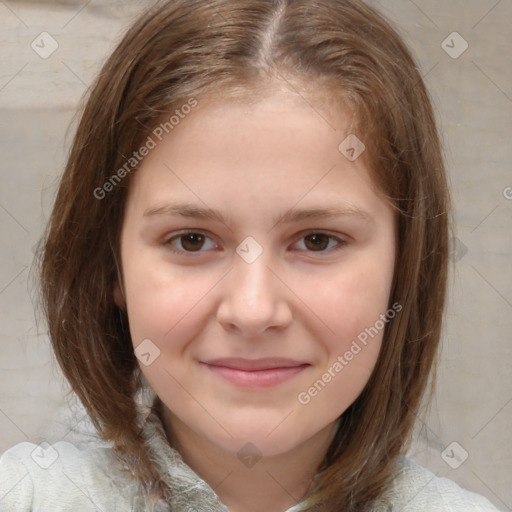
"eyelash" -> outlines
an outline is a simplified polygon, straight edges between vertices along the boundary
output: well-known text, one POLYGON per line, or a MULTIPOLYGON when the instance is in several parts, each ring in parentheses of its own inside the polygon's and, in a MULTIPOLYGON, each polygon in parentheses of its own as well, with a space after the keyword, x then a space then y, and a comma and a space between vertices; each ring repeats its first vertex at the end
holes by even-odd
MULTIPOLYGON (((196 255, 207 252, 203 250, 195 251, 189 251, 181 249, 176 249, 172 244, 173 241, 180 240, 181 237, 192 234, 196 234, 201 235, 210 240, 218 247, 218 246, 206 232, 199 230, 185 230, 165 240, 164 245, 170 248, 171 251, 178 254, 196 255)), ((308 236, 315 235, 326 235, 329 239, 328 246, 331 240, 335 240, 338 244, 333 248, 320 250, 318 251, 311 251, 304 249, 305 252, 312 253, 324 254, 337 251, 343 248, 347 244, 347 240, 330 234, 326 232, 318 230, 311 230, 301 234, 300 240, 302 240, 308 236)))

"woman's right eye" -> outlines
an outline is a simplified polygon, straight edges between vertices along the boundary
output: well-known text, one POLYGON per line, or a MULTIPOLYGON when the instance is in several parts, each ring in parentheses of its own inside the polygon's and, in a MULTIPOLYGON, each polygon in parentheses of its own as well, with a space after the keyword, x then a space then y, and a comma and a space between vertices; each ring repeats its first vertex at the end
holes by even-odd
POLYGON ((192 253, 205 252, 202 250, 206 245, 206 249, 214 249, 219 247, 212 239, 203 233, 192 231, 188 231, 174 236, 168 239, 164 244, 170 247, 172 251, 179 253, 192 253))

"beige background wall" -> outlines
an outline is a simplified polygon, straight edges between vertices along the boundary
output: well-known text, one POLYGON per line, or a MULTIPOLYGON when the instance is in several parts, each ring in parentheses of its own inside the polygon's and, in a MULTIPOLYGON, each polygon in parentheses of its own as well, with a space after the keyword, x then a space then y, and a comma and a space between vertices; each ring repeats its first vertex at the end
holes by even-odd
MULTIPOLYGON (((457 245, 436 400, 425 421, 420 421, 411 455, 434 471, 487 496, 501 510, 512 510, 512 378, 510 368, 512 361, 512 140, 512 3, 507 0, 384 0, 371 2, 396 22, 415 52, 435 102, 442 126, 456 212, 457 245)), ((95 1, 83 2, 71 0, 56 2, 0 2, 0 243, 0 452, 26 439, 36 442, 78 438, 88 427, 79 409, 72 414, 64 397, 65 388, 50 355, 43 325, 36 328, 30 294, 30 269, 34 246, 41 234, 72 132, 68 130, 77 103, 121 32, 145 2, 95 1), (53 44, 59 47, 48 57, 53 44)))

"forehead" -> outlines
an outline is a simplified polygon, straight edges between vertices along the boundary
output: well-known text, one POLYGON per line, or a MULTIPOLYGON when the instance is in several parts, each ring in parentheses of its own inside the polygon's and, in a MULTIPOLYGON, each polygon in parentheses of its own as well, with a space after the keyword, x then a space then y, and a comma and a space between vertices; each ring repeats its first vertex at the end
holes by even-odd
POLYGON ((376 191, 365 164, 364 151, 359 158, 351 161, 347 157, 345 142, 354 123, 352 112, 346 107, 329 99, 324 101, 287 90, 277 90, 272 94, 248 101, 236 100, 212 100, 198 99, 198 106, 182 117, 172 130, 157 137, 151 134, 156 144, 137 171, 129 195, 147 208, 164 202, 175 195, 205 202, 218 199, 218 205, 227 208, 236 203, 235 199, 257 200, 268 206, 280 201, 319 200, 319 195, 350 202, 355 195, 368 196, 376 191))

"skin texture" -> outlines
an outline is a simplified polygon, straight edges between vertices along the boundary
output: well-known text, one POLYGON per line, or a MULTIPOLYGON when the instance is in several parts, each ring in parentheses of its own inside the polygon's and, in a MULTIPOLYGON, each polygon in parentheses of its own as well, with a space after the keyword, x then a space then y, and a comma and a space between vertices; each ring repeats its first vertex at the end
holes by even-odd
POLYGON ((395 258, 395 220, 392 208, 376 190, 362 156, 351 163, 337 148, 350 132, 350 113, 317 100, 314 108, 295 93, 281 90, 251 103, 228 101, 203 101, 150 152, 133 178, 121 233, 122 285, 115 290, 116 302, 127 309, 134 348, 149 338, 152 353, 161 352, 151 364, 139 366, 164 405, 164 422, 169 439, 190 466, 211 485, 231 511, 282 511, 295 504, 305 492, 333 437, 337 419, 363 390, 375 365, 382 342, 382 329, 348 361, 344 356, 362 331, 375 325, 388 308, 395 258), (248 389, 232 384, 202 362, 220 357, 260 358, 285 357, 307 365, 289 380, 271 387, 248 389), (224 221, 167 214, 166 204, 182 203, 221 211, 224 221), (289 222, 276 220, 287 211, 337 207, 346 212, 330 218, 315 217, 289 222), (298 400, 299 393, 305 392, 331 368, 331 380, 305 404, 298 400), (250 264, 235 251, 249 235, 259 244, 241 246, 252 256, 259 245, 263 252, 250 264), (206 236, 191 242, 179 237, 186 228, 206 236), (333 371, 333 364, 343 356, 342 371, 333 371), (261 460, 250 458, 254 446, 261 460), (313 244, 310 231, 321 235, 313 244))

